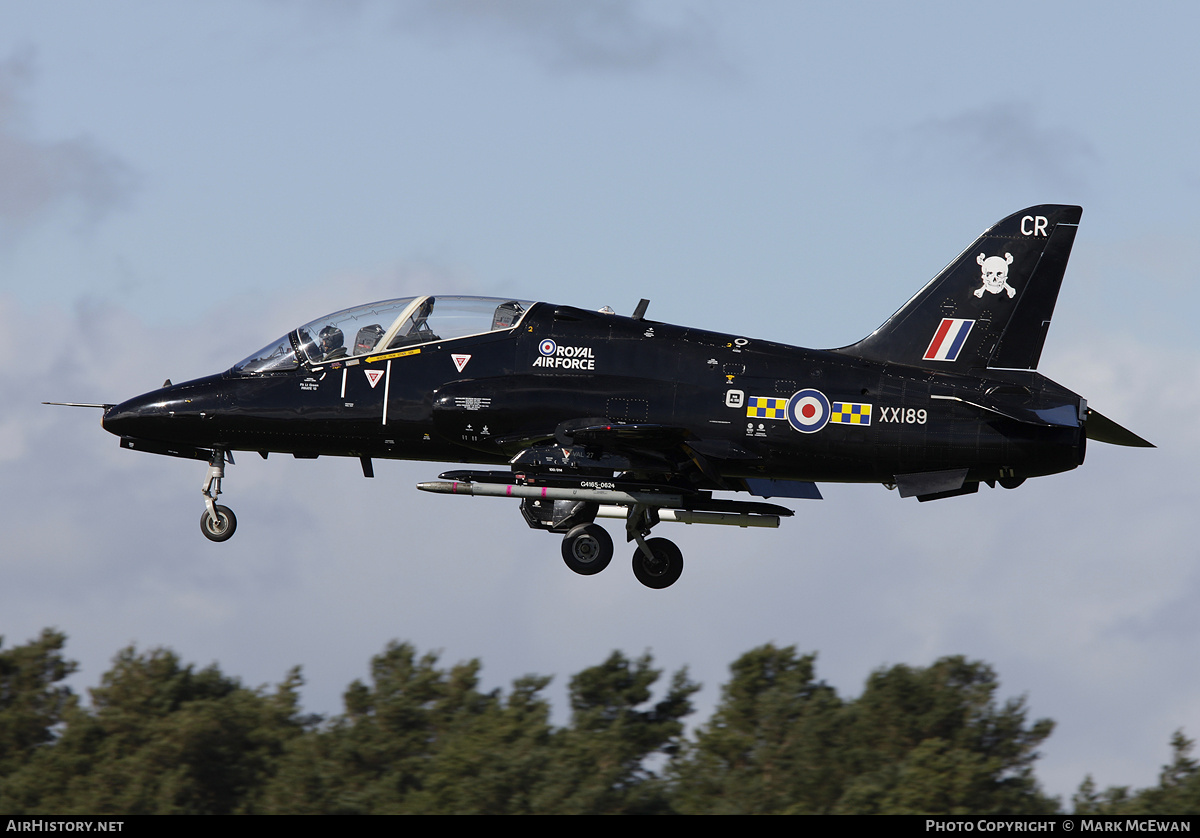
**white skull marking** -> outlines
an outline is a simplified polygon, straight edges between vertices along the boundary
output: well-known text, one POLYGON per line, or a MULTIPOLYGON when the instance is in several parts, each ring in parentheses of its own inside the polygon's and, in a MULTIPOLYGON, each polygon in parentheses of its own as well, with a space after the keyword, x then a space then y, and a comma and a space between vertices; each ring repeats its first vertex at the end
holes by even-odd
POLYGON ((1002 291, 1006 292, 1010 300, 1015 294, 1017 290, 1007 283, 1009 266, 1013 261, 1012 255, 1007 253, 1002 257, 996 256, 988 257, 981 253, 977 258, 977 262, 981 267, 983 285, 972 293, 977 297, 981 299, 985 291, 992 294, 998 294, 1002 291))

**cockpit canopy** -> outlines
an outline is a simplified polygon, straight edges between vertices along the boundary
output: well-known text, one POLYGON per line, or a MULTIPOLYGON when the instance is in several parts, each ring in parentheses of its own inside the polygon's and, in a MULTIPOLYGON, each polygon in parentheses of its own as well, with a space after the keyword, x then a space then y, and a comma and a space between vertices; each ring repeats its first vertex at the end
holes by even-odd
POLYGON ((333 313, 309 322, 236 364, 231 371, 243 375, 260 375, 296 369, 302 361, 312 365, 406 347, 511 329, 517 326, 533 303, 529 301, 467 296, 421 296, 381 301, 333 313))

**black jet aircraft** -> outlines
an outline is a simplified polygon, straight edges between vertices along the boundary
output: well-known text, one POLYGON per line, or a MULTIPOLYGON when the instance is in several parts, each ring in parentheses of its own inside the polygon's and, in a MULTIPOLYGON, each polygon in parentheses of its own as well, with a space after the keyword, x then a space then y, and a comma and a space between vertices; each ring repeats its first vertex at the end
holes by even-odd
POLYGON ((662 589, 680 578, 682 553, 671 541, 647 536, 661 521, 774 527, 793 511, 764 499, 819 498, 818 481, 880 483, 920 502, 975 493, 981 484, 1014 489, 1028 478, 1071 470, 1083 462, 1087 440, 1152 448, 1149 443, 1088 407, 1083 397, 1035 372, 1082 211, 1078 206, 1041 205, 1017 212, 990 228, 868 337, 840 349, 816 350, 651 321, 643 299, 632 316, 533 301, 440 295, 387 300, 340 311, 306 323, 220 374, 161 388, 116 405, 105 405, 102 423, 128 449, 208 461, 201 529, 214 542, 234 535, 235 514, 215 502, 234 451, 357 458, 369 478, 376 458, 493 465, 498 470, 453 470, 416 488, 438 493, 517 498, 528 526, 563 535, 561 555, 573 572, 593 575, 610 564, 614 544, 596 518, 622 518, 638 581, 662 589), (716 492, 741 493, 764 500, 718 498, 716 492))

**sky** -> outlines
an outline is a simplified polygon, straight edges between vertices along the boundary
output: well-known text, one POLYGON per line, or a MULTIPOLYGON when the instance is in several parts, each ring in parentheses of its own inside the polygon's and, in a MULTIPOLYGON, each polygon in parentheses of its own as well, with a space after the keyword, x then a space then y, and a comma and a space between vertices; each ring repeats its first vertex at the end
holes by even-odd
POLYGON ((1002 699, 1025 696, 1031 717, 1057 721, 1036 768, 1046 790, 1067 800, 1088 773, 1099 786, 1155 784, 1175 729, 1200 737, 1200 582, 1194 526, 1200 397, 1196 239, 1200 201, 1199 6, 1186 3, 717 2, 713 0, 294 0, 183 2, 11 2, 0 5, 0 318, 0 520, 4 520, 0 628, 7 649, 53 626, 67 633, 77 691, 96 684, 119 648, 166 646, 200 667, 212 662, 249 685, 276 684, 300 664, 307 712, 339 713, 342 692, 394 638, 440 652, 444 663, 481 658, 485 688, 504 688, 524 673, 546 674, 561 723, 568 677, 619 649, 703 682, 696 720, 708 715, 737 655, 768 642, 817 653, 817 676, 853 697, 875 668, 961 654, 994 666, 1002 699), (1086 397, 1091 406, 1159 446, 1154 451, 1093 444, 1079 470, 924 505, 875 485, 826 485, 777 530, 662 525, 687 558, 683 579, 663 592, 637 585, 620 539, 612 568, 597 577, 575 576, 561 564, 558 538, 528 529, 509 501, 428 495, 413 488, 443 470, 436 464, 377 462, 370 481, 353 460, 236 457, 221 495, 240 520, 235 539, 212 545, 198 533, 205 464, 120 450, 93 410, 47 407, 41 401, 118 402, 161 385, 220 371, 303 322, 371 299, 462 292, 631 311, 644 296, 652 319, 812 347, 842 346, 864 337, 994 221, 1038 203, 1080 203, 1085 211, 1039 371, 1086 397))

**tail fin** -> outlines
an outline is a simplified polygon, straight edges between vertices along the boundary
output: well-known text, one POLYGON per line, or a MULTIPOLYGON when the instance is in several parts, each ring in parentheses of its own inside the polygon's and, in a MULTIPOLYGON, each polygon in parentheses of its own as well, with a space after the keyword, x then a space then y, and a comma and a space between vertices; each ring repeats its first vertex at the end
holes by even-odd
POLYGON ((839 351, 868 359, 948 371, 983 367, 1033 369, 1037 366, 1083 208, 1077 206, 1039 205, 1017 212, 991 227, 870 336, 839 351))

